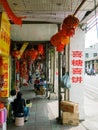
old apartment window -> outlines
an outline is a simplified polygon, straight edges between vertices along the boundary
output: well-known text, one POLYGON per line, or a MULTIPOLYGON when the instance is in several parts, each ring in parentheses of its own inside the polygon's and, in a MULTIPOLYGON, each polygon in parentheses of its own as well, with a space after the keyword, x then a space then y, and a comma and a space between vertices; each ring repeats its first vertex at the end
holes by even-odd
POLYGON ((87 53, 85 53, 85 58, 89 58, 89 54, 87 53))
POLYGON ((96 57, 97 55, 97 53, 93 53, 93 57, 96 57))

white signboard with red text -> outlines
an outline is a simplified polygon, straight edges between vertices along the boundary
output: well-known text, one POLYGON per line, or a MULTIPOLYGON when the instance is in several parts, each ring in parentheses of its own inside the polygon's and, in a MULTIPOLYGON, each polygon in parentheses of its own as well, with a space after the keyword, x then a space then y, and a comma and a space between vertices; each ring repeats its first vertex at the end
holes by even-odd
POLYGON ((75 102, 78 103, 79 103, 79 114, 80 118, 79 116, 80 119, 84 119, 84 55, 85 39, 85 32, 84 32, 79 28, 77 28, 75 34, 70 40, 70 73, 69 71, 71 83, 72 84, 70 90, 70 100, 75 102))

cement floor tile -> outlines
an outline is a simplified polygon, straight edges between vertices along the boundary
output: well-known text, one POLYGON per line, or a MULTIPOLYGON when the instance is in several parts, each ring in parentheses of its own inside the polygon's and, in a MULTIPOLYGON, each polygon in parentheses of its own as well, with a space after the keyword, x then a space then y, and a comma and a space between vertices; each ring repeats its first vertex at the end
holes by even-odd
POLYGON ((48 117, 40 116, 37 117, 36 115, 36 121, 40 121, 43 122, 41 121, 45 122, 49 121, 48 117))
POLYGON ((82 126, 86 126, 84 127, 89 129, 87 130, 98 130, 98 120, 94 121, 90 120, 87 120, 82 123, 84 125, 82 126))
POLYGON ((36 112, 30 110, 30 114, 29 117, 34 117, 36 114, 36 112))
POLYGON ((32 125, 30 126, 31 125, 25 125, 27 126, 24 128, 27 128, 22 130, 36 130, 36 127, 32 125))
POLYGON ((37 107, 36 109, 37 113, 41 113, 42 114, 47 113, 47 109, 44 108, 46 107, 38 107, 40 108, 37 107))
POLYGON ((37 119, 35 117, 35 116, 30 117, 32 116, 30 116, 28 120, 29 121, 37 119))
POLYGON ((40 122, 36 121, 35 124, 35 126, 42 126, 47 127, 51 126, 51 123, 49 122, 42 122, 38 121, 40 122))
POLYGON ((27 119, 29 120, 25 123, 26 125, 30 124, 31 126, 31 124, 35 124, 36 120, 35 122, 35 119, 27 119))
POLYGON ((48 113, 44 112, 46 113, 42 112, 38 112, 37 110, 36 115, 36 117, 39 118, 40 117, 44 117, 48 118, 48 113))
POLYGON ((31 101, 32 103, 32 107, 29 109, 33 110, 31 109, 36 109, 36 103, 33 103, 33 101, 31 101))
POLYGON ((71 126, 65 125, 67 126, 63 126, 55 125, 57 126, 52 126, 52 130, 87 130, 85 128, 77 126, 71 126))
POLYGON ((24 126, 15 126, 15 124, 12 124, 7 126, 7 130, 26 130, 25 126, 26 128, 25 124, 24 126))
POLYGON ((47 127, 43 126, 36 126, 36 130, 52 130, 51 127, 52 126, 47 127))

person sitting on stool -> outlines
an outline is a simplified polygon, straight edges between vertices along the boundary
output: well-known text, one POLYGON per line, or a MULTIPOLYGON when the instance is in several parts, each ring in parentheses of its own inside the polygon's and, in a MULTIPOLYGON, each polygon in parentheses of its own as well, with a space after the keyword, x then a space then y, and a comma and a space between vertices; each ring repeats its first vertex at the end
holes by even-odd
POLYGON ((26 107, 26 103, 24 98, 22 98, 22 94, 23 93, 19 92, 18 91, 17 96, 12 105, 13 105, 14 117, 15 117, 19 116, 20 117, 24 116, 24 120, 27 121, 28 119, 29 113, 29 109, 30 108, 26 107))

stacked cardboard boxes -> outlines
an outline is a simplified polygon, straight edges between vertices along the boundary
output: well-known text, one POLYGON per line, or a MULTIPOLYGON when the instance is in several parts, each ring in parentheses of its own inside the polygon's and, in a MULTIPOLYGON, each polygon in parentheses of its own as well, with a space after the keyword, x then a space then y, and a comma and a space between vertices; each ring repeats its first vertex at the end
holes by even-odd
POLYGON ((62 124, 73 125, 78 125, 79 123, 79 113, 78 104, 70 101, 61 101, 60 108, 61 106, 62 116, 62 124))
POLYGON ((76 113, 79 111, 78 108, 78 104, 70 101, 61 101, 60 105, 61 103, 61 109, 63 112, 67 112, 76 113))

